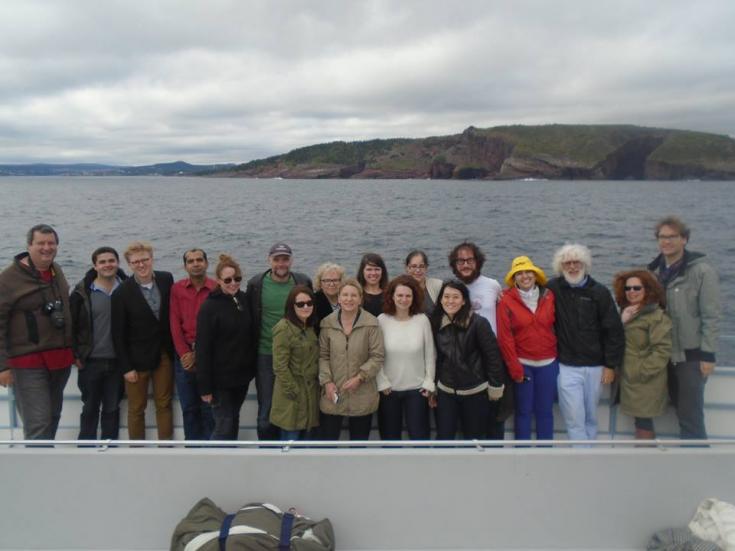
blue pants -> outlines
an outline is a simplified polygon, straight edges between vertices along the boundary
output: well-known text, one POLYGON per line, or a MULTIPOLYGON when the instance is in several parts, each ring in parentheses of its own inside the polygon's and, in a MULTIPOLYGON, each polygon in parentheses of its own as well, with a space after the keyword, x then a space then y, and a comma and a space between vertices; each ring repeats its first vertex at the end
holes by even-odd
POLYGON ((55 370, 49 370, 45 368, 13 368, 14 390, 17 408, 23 423, 24 439, 29 440, 51 440, 55 437, 61 415, 63 400, 63 392, 71 372, 71 367, 55 370))
POLYGON ((273 370, 273 359, 272 355, 259 354, 257 359, 256 386, 258 406, 257 421, 257 431, 259 440, 278 440, 280 437, 280 429, 270 422, 270 415, 275 377, 273 370))
POLYGON ((380 393, 380 403, 378 413, 378 423, 381 440, 400 440, 402 436, 404 417, 410 440, 425 440, 430 438, 429 412, 428 401, 421 393, 419 389, 414 390, 394 391, 387 395, 380 393))
POLYGON ((565 423, 569 440, 596 440, 598 430, 597 409, 601 392, 601 382, 603 370, 603 366, 571 366, 559 363, 559 369, 558 386, 560 410, 565 423))
POLYGON ((530 366, 523 364, 524 374, 528 380, 521 383, 514 383, 515 393, 515 440, 526 440, 531 438, 532 417, 535 417, 536 429, 536 438, 540 440, 552 440, 554 436, 553 431, 553 404, 557 389, 557 378, 559 370, 558 361, 554 361, 544 366, 530 366))
POLYGON ((306 439, 306 436, 308 432, 307 430, 288 430, 280 429, 280 439, 285 441, 290 440, 302 440, 306 439))
POLYGON ((77 381, 83 404, 80 420, 79 440, 96 440, 98 424, 102 425, 100 439, 108 439, 117 440, 119 436, 120 414, 119 406, 123 393, 123 378, 115 359, 98 359, 88 358, 84 363, 82 369, 78 369, 78 377, 77 381), (101 408, 101 424, 100 422, 100 407, 101 408))
POLYGON ((185 440, 209 440, 214 427, 214 421, 210 405, 202 401, 197 387, 195 371, 187 371, 183 369, 180 359, 177 357, 174 363, 176 390, 182 410, 185 440))
POLYGON ((214 422, 214 428, 211 436, 211 440, 237 440, 239 429, 239 418, 241 408, 247 394, 248 384, 243 387, 238 387, 226 389, 214 389, 211 405, 214 422))
POLYGON ((670 397, 676 409, 679 422, 681 439, 707 439, 704 417, 704 387, 707 379, 702 376, 699 361, 686 361, 669 365, 668 376, 670 397))

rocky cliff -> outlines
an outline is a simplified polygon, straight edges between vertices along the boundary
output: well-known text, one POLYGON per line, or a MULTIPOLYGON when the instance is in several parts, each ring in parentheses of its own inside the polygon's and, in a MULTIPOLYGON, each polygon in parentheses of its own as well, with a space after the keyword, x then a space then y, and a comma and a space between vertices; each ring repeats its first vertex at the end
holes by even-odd
POLYGON ((726 136, 688 131, 617 125, 547 125, 543 126, 511 126, 482 129, 470 127, 460 134, 419 139, 374 140, 362 142, 336 142, 300 148, 289 153, 240 165, 213 175, 270 178, 393 178, 476 179, 652 179, 667 180, 690 179, 735 179, 735 140, 726 136))

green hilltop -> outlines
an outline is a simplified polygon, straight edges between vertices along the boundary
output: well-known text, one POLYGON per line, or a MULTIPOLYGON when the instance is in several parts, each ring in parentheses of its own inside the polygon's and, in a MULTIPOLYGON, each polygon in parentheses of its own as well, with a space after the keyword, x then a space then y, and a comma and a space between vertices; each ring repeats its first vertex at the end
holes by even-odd
POLYGON ((215 173, 219 176, 233 176, 299 178, 389 178, 506 179, 531 178, 566 179, 735 179, 735 140, 727 136, 691 131, 621 125, 568 125, 555 124, 536 126, 511 125, 480 129, 471 126, 460 134, 416 139, 379 139, 351 142, 338 141, 299 148, 288 153, 246 163, 215 173))

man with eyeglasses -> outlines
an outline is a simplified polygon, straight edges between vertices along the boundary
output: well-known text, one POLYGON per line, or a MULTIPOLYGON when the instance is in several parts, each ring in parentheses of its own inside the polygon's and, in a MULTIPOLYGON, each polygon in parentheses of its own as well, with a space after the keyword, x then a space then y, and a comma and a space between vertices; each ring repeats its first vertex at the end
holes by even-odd
POLYGON ((666 216, 655 225, 655 233, 660 253, 648 267, 655 273, 666 290, 666 310, 672 320, 672 353, 669 368, 669 392, 677 411, 682 439, 707 439, 704 418, 704 386, 708 376, 714 371, 715 366, 720 313, 719 280, 716 270, 707 262, 705 254, 685 249, 690 236, 690 228, 677 216, 666 216))
MULTIPOLYGON (((449 263, 454 275, 466 285, 469 291, 473 311, 488 320, 495 335, 497 335, 496 306, 499 295, 502 289, 498 281, 481 274, 486 258, 480 248, 473 242, 465 241, 455 246, 449 254, 449 263)), ((490 410, 487 433, 489 439, 505 439, 505 420, 513 411, 512 394, 509 389, 504 389, 502 399, 490 401, 490 410)), ((507 370, 503 365, 503 373, 507 376, 507 370)))
POLYGON ((201 400, 196 378, 196 360, 195 351, 197 316, 202 304, 217 286, 217 281, 207 276, 208 262, 206 251, 194 247, 183 254, 183 264, 188 276, 176 282, 171 289, 170 308, 170 328, 175 351, 174 370, 176 389, 183 416, 185 440, 209 440, 214 426, 214 422, 210 405, 201 400))
POLYGON ((12 264, 0 273, 0 386, 14 385, 16 406, 23 422, 24 439, 51 440, 55 437, 62 410, 63 392, 69 377, 73 360, 68 286, 60 266, 55 261, 59 242, 57 232, 50 225, 40 224, 32 227, 26 234, 27 251, 17 255, 12 264))
POLYGON ((270 269, 251 278, 248 283, 246 293, 249 300, 255 334, 254 342, 258 345, 257 356, 256 387, 258 404, 257 431, 259 440, 277 440, 280 436, 280 429, 269 421, 274 383, 272 341, 272 330, 276 323, 283 318, 286 300, 291 289, 296 285, 312 286, 310 278, 304 274, 290 271, 293 261, 292 249, 286 243, 278 242, 271 247, 268 257, 270 269))
POLYGON ((154 270, 153 248, 149 243, 134 241, 125 249, 124 256, 134 275, 121 283, 112 295, 112 329, 115 352, 125 380, 125 390, 128 400, 128 431, 130 440, 144 440, 146 435, 145 414, 148 398, 149 380, 152 384, 156 415, 158 440, 170 440, 173 436, 173 420, 171 403, 173 391, 173 378, 172 361, 174 357, 169 320, 170 293, 174 277, 168 272, 154 270))
POLYGON ((590 273, 592 262, 590 250, 582 244, 566 244, 555 252, 552 263, 556 277, 549 281, 547 288, 555 294, 555 325, 559 365, 559 374, 557 383, 560 409, 570 440, 596 440, 598 430, 597 410, 603 385, 613 383, 615 372, 622 364, 625 347, 625 338, 623 326, 612 296, 607 287, 593 279, 590 273))

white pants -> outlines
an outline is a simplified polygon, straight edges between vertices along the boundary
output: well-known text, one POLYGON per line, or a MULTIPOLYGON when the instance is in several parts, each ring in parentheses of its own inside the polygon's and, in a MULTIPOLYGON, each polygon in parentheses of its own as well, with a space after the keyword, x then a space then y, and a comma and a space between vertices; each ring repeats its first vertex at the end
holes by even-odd
POLYGON ((571 366, 560 363, 558 382, 559 406, 567 431, 570 440, 596 440, 598 428, 597 411, 602 386, 601 382, 603 370, 603 366, 571 366))

